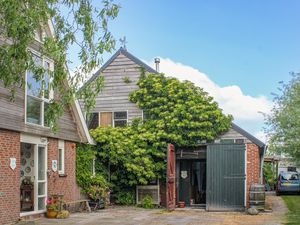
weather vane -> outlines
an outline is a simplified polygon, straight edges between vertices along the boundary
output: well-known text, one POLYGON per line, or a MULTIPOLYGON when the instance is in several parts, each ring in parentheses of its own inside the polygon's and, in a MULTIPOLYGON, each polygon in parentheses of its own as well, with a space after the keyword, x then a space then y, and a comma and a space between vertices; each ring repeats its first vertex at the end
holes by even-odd
POLYGON ((126 49, 126 43, 127 45, 126 36, 124 36, 124 37, 119 39, 120 42, 123 48, 126 49))

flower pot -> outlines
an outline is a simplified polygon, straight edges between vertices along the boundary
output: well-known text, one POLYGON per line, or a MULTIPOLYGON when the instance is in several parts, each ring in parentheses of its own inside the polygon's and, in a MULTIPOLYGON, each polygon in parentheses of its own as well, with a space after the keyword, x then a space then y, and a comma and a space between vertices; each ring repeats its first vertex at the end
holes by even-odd
POLYGON ((56 218, 58 213, 57 211, 53 210, 47 210, 47 218, 56 218))
POLYGON ((184 208, 185 206, 185 202, 184 201, 180 201, 179 204, 179 208, 184 208))

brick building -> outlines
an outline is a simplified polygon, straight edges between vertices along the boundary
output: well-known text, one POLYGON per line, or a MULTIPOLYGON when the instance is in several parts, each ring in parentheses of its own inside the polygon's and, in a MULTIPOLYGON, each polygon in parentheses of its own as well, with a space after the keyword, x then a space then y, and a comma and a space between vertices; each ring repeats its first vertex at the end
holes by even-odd
MULTIPOLYGON (((76 143, 92 143, 83 115, 79 106, 78 102, 74 101, 65 111, 58 122, 60 128, 57 133, 53 133, 47 125, 44 115, 45 108, 49 102, 57 93, 49 89, 47 96, 44 92, 40 92, 41 84, 34 80, 32 72, 28 71, 24 75, 27 83, 26 87, 16 87, 15 101, 10 101, 10 91, 4 87, 2 81, 0 81, 0 224, 7 224, 15 222, 21 217, 42 213, 46 211, 46 200, 49 195, 56 194, 63 194, 66 201, 80 198, 80 190, 76 183, 75 173, 76 143)), ((44 35, 52 35, 53 28, 50 21, 41 33, 37 33, 35 42, 29 48, 36 60, 50 69, 54 67, 53 61, 40 55, 38 51, 39 45, 44 35)), ((0 37, 0 45, 10 44, 0 37)), ((49 82, 46 77, 45 75, 44 82, 49 82)))

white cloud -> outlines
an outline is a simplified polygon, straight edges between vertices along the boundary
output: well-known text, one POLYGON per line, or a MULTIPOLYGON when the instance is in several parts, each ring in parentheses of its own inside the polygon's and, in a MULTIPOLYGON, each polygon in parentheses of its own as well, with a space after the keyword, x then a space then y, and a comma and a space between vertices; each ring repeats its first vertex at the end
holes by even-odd
POLYGON ((260 140, 265 143, 269 142, 268 141, 267 135, 262 131, 258 131, 254 136, 260 140))
MULTIPOLYGON (((219 106, 223 109, 224 113, 233 115, 235 123, 244 125, 242 127, 263 141, 266 141, 265 134, 261 131, 264 121, 263 115, 259 112, 269 113, 272 105, 272 103, 267 97, 262 95, 257 97, 252 96, 244 94, 239 86, 235 85, 228 86, 222 87, 213 82, 209 77, 209 76, 190 66, 185 65, 181 63, 175 62, 170 59, 166 58, 161 58, 160 68, 160 72, 162 72, 169 76, 175 77, 182 81, 183 80, 188 80, 192 82, 196 85, 203 88, 207 92, 218 102, 219 106)), ((154 62, 149 63, 147 63, 155 68, 154 62)))

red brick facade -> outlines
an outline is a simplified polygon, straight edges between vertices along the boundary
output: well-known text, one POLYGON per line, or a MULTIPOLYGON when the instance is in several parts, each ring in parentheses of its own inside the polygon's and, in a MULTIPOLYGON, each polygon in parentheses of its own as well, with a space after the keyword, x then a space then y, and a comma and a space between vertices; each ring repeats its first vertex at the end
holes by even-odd
MULTIPOLYGON (((0 129, 0 220, 0 224, 9 224, 18 221, 20 214, 20 152, 21 146, 20 137, 20 133, 0 129), (10 167, 10 158, 16 158, 17 162, 17 166, 13 171, 10 167)), ((80 197, 80 190, 76 182, 75 172, 76 160, 76 150, 75 143, 65 141, 65 176, 59 176, 57 172, 52 172, 52 160, 58 160, 58 139, 48 138, 48 168, 51 172, 48 178, 48 195, 55 194, 63 194, 67 201, 79 199, 80 197)))
POLYGON ((51 172, 50 177, 48 177, 48 195, 57 194, 63 194, 66 201, 75 200, 80 198, 80 190, 76 182, 75 166, 76 160, 76 148, 74 143, 69 142, 65 141, 65 176, 59 176, 58 172, 59 171, 55 172, 51 170, 52 164, 51 166, 52 160, 58 160, 58 140, 48 138, 48 168, 51 172))
POLYGON ((247 190, 246 194, 248 195, 246 196, 247 202, 247 207, 249 207, 249 195, 250 185, 259 183, 260 179, 260 161, 259 148, 257 145, 250 143, 248 144, 247 145, 247 190))
POLYGON ((5 224, 17 221, 19 217, 20 213, 20 151, 20 134, 16 132, 4 130, 0 129, 0 220, 0 224, 5 224), (10 158, 16 158, 17 162, 17 166, 13 171, 10 167, 10 158))

